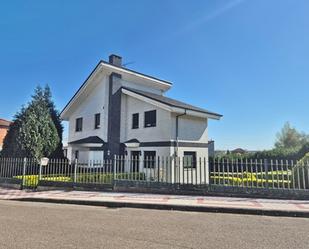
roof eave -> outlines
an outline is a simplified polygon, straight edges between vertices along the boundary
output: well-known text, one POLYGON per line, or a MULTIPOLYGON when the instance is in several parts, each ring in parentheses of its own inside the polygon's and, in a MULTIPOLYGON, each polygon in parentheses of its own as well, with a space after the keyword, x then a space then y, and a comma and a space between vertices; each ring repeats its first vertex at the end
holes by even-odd
POLYGON ((176 107, 172 107, 172 112, 179 113, 185 113, 186 115, 193 116, 197 117, 206 118, 217 120, 220 120, 222 117, 222 115, 208 112, 204 112, 196 110, 194 110, 186 108, 176 107))
POLYGON ((170 88, 173 84, 173 83, 169 81, 157 78, 153 76, 147 75, 133 70, 122 67, 115 65, 109 63, 103 60, 102 60, 99 62, 107 66, 117 70, 122 71, 126 73, 132 74, 141 77, 146 78, 152 81, 159 82, 157 83, 168 85, 170 88))
POLYGON ((186 112, 187 115, 204 118, 208 118, 212 119, 219 120, 221 119, 222 115, 214 113, 209 112, 205 112, 177 106, 169 105, 158 100, 149 97, 139 93, 123 87, 122 90, 123 93, 139 99, 145 102, 147 98, 151 104, 155 104, 159 107, 166 110, 176 113, 182 113, 186 112))
POLYGON ((70 117, 66 115, 68 111, 74 102, 81 94, 82 90, 86 88, 87 84, 91 78, 92 78, 98 73, 101 63, 101 61, 100 61, 93 70, 83 83, 75 93, 73 96, 66 105, 63 109, 60 114, 60 118, 63 120, 69 121, 68 120, 69 118, 70 117))
POLYGON ((168 90, 172 85, 172 83, 164 80, 161 80, 152 76, 146 75, 132 70, 117 66, 111 64, 103 60, 100 60, 99 62, 93 70, 73 96, 66 105, 63 109, 60 114, 61 119, 66 121, 69 119, 69 115, 66 115, 68 111, 74 102, 80 95, 82 91, 82 90, 86 88, 88 82, 94 77, 96 73, 98 73, 100 68, 103 66, 119 71, 133 75, 137 77, 141 77, 160 84, 165 86, 166 90, 168 90))

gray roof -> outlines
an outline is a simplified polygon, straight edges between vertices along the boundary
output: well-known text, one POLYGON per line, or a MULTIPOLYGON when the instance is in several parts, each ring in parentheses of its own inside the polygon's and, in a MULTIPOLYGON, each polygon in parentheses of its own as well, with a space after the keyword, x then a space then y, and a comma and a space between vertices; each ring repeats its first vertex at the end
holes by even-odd
POLYGON ((120 69, 126 70, 126 71, 141 75, 156 80, 166 83, 170 85, 172 85, 172 83, 168 81, 152 76, 142 73, 135 71, 131 69, 129 69, 123 66, 119 66, 103 60, 102 60, 99 62, 105 64, 110 65, 116 67, 120 69))
POLYGON ((125 142, 123 143, 140 143, 140 141, 136 139, 131 139, 125 142))
POLYGON ((172 83, 168 81, 164 80, 148 75, 132 70, 122 66, 118 66, 103 60, 100 60, 98 64, 96 66, 83 83, 75 93, 66 105, 62 110, 60 114, 62 114, 64 111, 69 105, 73 100, 74 98, 78 93, 86 84, 88 80, 91 76, 96 70, 98 67, 99 69, 100 64, 104 64, 112 66, 130 72, 143 76, 145 76, 149 78, 163 82, 169 85, 172 85, 172 83))
POLYGON ((97 136, 92 136, 78 140, 70 142, 68 143, 71 144, 85 144, 89 143, 96 144, 103 144, 105 143, 102 139, 97 136))
POLYGON ((194 106, 177 100, 160 95, 148 92, 138 90, 130 88, 125 87, 121 87, 124 89, 143 96, 170 106, 175 107, 181 108, 185 109, 199 112, 207 114, 216 115, 214 116, 222 117, 222 115, 214 112, 209 111, 205 109, 194 106))

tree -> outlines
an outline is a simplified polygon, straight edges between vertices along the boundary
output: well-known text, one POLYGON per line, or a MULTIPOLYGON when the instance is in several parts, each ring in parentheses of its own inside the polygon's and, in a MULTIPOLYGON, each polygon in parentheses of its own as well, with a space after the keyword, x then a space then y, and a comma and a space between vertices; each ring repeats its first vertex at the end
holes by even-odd
POLYGON ((20 112, 16 113, 13 120, 9 126, 9 130, 3 141, 3 150, 1 151, 1 155, 7 157, 22 157, 26 156, 26 152, 22 149, 22 143, 19 141, 18 136, 20 129, 22 125, 22 120, 24 116, 25 110, 23 106, 20 111, 20 112))
POLYGON ((60 115, 59 111, 57 110, 53 101, 51 91, 48 85, 46 85, 44 91, 44 97, 49 109, 51 117, 55 126, 56 127, 59 139, 59 141, 56 148, 50 157, 53 158, 64 158, 63 149, 62 137, 63 133, 63 126, 61 122, 60 115))
POLYGON ((309 136, 304 133, 299 132, 287 122, 286 122, 282 129, 277 135, 277 139, 275 143, 275 148, 283 148, 288 149, 295 148, 299 148, 301 147, 309 141, 309 136))
POLYGON ((56 154, 56 151, 59 150, 59 146, 62 146, 61 140, 62 134, 59 135, 60 130, 62 133, 62 127, 60 121, 58 112, 55 110, 54 105, 51 99, 51 95, 49 87, 47 85, 43 90, 39 85, 35 90, 35 92, 27 106, 22 108, 20 112, 16 114, 4 142, 3 151, 3 156, 16 157, 25 157, 23 156, 32 157, 38 159, 42 157, 50 157, 56 154), (58 133, 57 127, 60 129, 58 133))

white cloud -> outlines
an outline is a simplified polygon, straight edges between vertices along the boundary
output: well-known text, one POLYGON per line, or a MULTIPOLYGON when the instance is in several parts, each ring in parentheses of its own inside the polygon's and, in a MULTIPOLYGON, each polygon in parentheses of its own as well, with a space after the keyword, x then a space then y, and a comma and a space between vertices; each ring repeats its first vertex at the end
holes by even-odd
POLYGON ((235 7, 247 0, 233 0, 231 1, 230 1, 224 5, 210 13, 207 14, 197 19, 193 20, 190 22, 185 26, 178 31, 175 35, 178 35, 189 32, 194 29, 197 28, 211 20, 212 20, 222 15, 230 10, 235 7))

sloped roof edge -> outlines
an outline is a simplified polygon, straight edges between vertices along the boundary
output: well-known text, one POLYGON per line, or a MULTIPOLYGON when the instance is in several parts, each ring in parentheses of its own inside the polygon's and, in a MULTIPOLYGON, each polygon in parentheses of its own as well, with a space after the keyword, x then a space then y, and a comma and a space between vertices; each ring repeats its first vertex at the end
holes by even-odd
POLYGON ((172 107, 182 108, 182 109, 194 111, 198 112, 215 116, 219 118, 221 118, 223 115, 213 112, 185 103, 171 98, 156 94, 142 91, 126 87, 122 87, 122 89, 133 92, 133 93, 138 94, 144 97, 154 100, 172 107))

